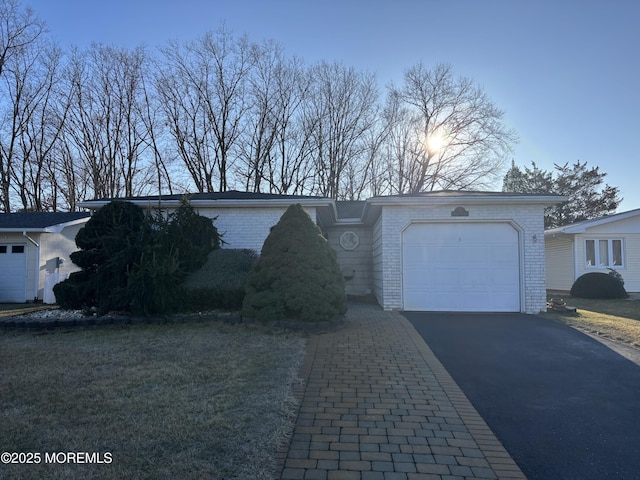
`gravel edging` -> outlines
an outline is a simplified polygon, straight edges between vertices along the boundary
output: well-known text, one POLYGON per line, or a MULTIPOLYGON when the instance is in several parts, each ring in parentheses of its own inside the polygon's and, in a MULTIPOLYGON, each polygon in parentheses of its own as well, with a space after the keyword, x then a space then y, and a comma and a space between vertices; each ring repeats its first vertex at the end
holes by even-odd
POLYGON ((330 321, 320 322, 307 322, 293 319, 276 321, 265 324, 252 319, 244 318, 239 312, 231 311, 213 311, 167 315, 136 316, 115 312, 100 316, 96 315, 86 315, 80 310, 71 310, 51 309, 0 318, 0 331, 13 330, 48 330, 60 328, 117 325, 160 324, 180 323, 210 321, 220 321, 233 325, 262 326, 275 333, 281 333, 296 332, 308 335, 338 331, 346 325, 346 317, 342 315, 330 321))

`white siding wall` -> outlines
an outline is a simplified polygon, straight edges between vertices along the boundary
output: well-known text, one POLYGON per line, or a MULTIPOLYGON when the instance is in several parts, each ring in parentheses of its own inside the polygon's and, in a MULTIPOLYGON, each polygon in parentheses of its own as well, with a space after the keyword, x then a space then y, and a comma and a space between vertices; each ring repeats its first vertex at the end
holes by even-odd
MULTIPOLYGON (((218 216, 213 222, 225 243, 222 248, 250 249, 260 253, 264 242, 272 227, 276 225, 288 207, 283 206, 279 207, 264 207, 218 208, 197 208, 197 214, 213 219, 218 216)), ((317 221, 315 207, 305 207, 304 209, 310 216, 313 221, 317 221)))
POLYGON ((71 273, 81 269, 70 260, 70 254, 78 250, 78 248, 75 243, 75 238, 78 232, 87 222, 84 222, 64 228, 61 233, 45 233, 41 235, 40 248, 39 289, 38 299, 43 299, 43 294, 44 278, 46 274, 57 273, 63 274, 67 276, 71 273), (56 264, 55 259, 59 257, 64 261, 56 271, 56 264))
POLYGON ((347 294, 352 295, 370 295, 372 292, 371 287, 373 283, 372 278, 372 235, 370 226, 362 225, 336 225, 325 230, 330 245, 336 253, 337 261, 343 273, 353 273, 353 277, 349 278, 345 278, 345 289, 347 294), (353 232, 357 234, 359 238, 359 244, 354 250, 345 250, 340 244, 341 235, 346 232, 353 232))
POLYGON ((576 278, 588 272, 598 272, 609 273, 608 269, 586 268, 585 247, 585 239, 615 239, 619 238, 623 240, 624 263, 624 268, 617 269, 621 274, 625 282, 624 286, 627 292, 640 292, 640 233, 622 233, 622 229, 615 226, 616 222, 611 224, 611 227, 607 233, 602 233, 602 226, 596 232, 595 229, 589 229, 589 233, 579 234, 575 234, 576 250, 576 260, 577 264, 576 273, 576 278))
POLYGON ((546 275, 546 288, 552 290, 570 290, 575 280, 574 276, 575 274, 574 251, 573 236, 568 236, 550 237, 545 237, 546 275))
MULTIPOLYGON (((463 205, 469 212, 469 217, 455 217, 455 221, 511 221, 520 232, 520 242, 523 249, 523 259, 521 273, 523 297, 520 308, 527 313, 537 313, 546 309, 545 267, 543 206, 510 206, 505 203, 495 205, 463 205)), ((442 206, 384 206, 379 221, 380 234, 375 233, 378 226, 374 227, 374 271, 375 291, 379 301, 385 309, 402 309, 401 233, 411 222, 437 220, 452 221, 451 211, 458 205, 442 206), (381 242, 384 255, 380 260, 376 259, 376 242, 381 242), (376 283, 381 281, 381 286, 376 283), (381 269, 381 280, 379 273, 381 269)))

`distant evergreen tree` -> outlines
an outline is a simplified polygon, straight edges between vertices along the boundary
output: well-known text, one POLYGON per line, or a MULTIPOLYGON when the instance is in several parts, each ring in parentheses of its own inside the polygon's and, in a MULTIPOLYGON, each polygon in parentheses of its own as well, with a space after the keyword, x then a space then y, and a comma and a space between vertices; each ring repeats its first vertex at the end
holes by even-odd
POLYGON ((511 167, 507 172, 503 180, 503 191, 508 192, 530 193, 541 194, 552 194, 554 189, 554 185, 552 173, 539 169, 534 161, 531 168, 524 166, 524 172, 516 165, 513 159, 511 167))
POLYGON ((551 228, 568 224, 583 220, 595 218, 614 213, 622 199, 618 188, 606 184, 602 187, 606 173, 600 171, 598 167, 588 168, 586 162, 582 163, 578 161, 571 166, 567 163, 562 166, 555 164, 555 178, 554 173, 539 169, 534 161, 531 168, 525 167, 524 172, 513 163, 503 180, 503 191, 508 192, 543 194, 554 194, 566 196, 570 199, 559 205, 547 208, 545 212, 545 228, 551 228))
POLYGON ((346 311, 346 298, 342 274, 336 260, 336 255, 321 232, 301 206, 300 204, 290 206, 270 233, 264 243, 261 254, 249 276, 242 311, 243 316, 264 321, 270 321, 282 319, 296 319, 304 321, 327 321, 346 311))

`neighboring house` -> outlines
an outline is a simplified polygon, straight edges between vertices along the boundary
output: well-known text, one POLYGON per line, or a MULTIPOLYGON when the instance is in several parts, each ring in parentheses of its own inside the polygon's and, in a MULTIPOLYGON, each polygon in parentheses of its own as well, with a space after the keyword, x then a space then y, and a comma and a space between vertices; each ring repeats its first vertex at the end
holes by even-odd
POLYGON ((629 211, 550 229, 545 232, 546 276, 548 290, 569 291, 577 278, 586 273, 593 272, 609 273, 610 269, 618 270, 625 282, 625 289, 629 292, 640 292, 640 208, 629 211))
POLYGON ((77 250, 75 243, 76 234, 89 218, 89 212, 26 212, 0 214, 0 288, 0 302, 20 302, 39 300, 43 300, 47 303, 56 303, 52 291, 53 285, 67 277, 69 273, 79 269, 69 259, 70 253, 77 250))
MULTIPOLYGON (((347 293, 354 295, 373 294, 384 309, 440 311, 499 311, 537 313, 546 309, 543 214, 545 207, 562 201, 565 197, 492 192, 441 191, 409 195, 374 197, 365 201, 351 202, 334 201, 328 198, 229 191, 225 192, 192 194, 189 201, 199 214, 213 219, 228 248, 248 248, 259 251, 270 230, 290 204, 300 204, 321 229, 336 253, 345 278, 347 293)), ((142 207, 170 211, 180 205, 181 195, 123 198, 142 207)), ((101 208, 112 199, 83 201, 80 206, 91 209, 101 208)))

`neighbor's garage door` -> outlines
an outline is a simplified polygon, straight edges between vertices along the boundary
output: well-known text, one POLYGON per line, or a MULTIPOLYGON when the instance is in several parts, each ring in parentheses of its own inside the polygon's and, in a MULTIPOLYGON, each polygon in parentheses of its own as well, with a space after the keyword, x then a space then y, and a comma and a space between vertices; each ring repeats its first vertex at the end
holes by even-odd
POLYGON ((520 289, 518 232, 508 223, 416 223, 409 226, 402 234, 403 250, 403 308, 408 311, 480 311, 513 312, 520 311, 520 289))
POLYGON ((0 302, 16 302, 20 303, 26 301, 26 249, 25 245, 9 244, 0 244, 0 302))

